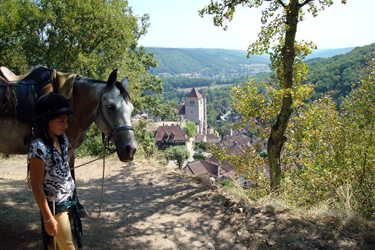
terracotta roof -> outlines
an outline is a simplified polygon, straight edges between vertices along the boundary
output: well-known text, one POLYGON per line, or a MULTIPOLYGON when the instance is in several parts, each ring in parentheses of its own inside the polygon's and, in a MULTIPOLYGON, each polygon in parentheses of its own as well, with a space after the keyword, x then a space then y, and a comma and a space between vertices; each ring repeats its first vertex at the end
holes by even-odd
POLYGON ((207 136, 206 134, 207 139, 219 139, 221 138, 213 134, 208 134, 207 136))
POLYGON ((184 172, 196 175, 198 176, 208 174, 213 177, 216 178, 218 178, 220 174, 219 171, 219 166, 216 164, 206 161, 198 161, 196 162, 188 163, 186 167, 183 170, 184 172))
POLYGON ((200 161, 201 163, 210 175, 211 176, 217 178, 219 177, 219 166, 215 164, 211 163, 207 161, 200 161))
POLYGON ((181 140, 185 141, 187 140, 187 136, 185 131, 181 129, 182 128, 178 125, 174 126, 169 126, 165 125, 167 126, 159 126, 157 130, 154 135, 154 138, 156 142, 159 141, 168 141, 166 140, 175 141, 181 141, 181 140))
POLYGON ((178 114, 185 114, 185 105, 175 105, 172 107, 178 110, 178 114))
POLYGON ((186 98, 187 99, 202 99, 203 97, 195 88, 194 86, 193 88, 189 94, 186 98))
POLYGON ((225 136, 223 140, 228 142, 232 142, 242 140, 247 140, 251 141, 252 139, 249 137, 245 135, 231 135, 233 136, 228 135, 226 136, 225 136))
POLYGON ((206 135, 197 135, 194 140, 193 142, 196 143, 204 142, 205 136, 206 135))
POLYGON ((208 174, 208 172, 204 166, 202 165, 201 161, 197 161, 197 162, 188 163, 186 167, 183 170, 184 172, 192 174, 199 176, 201 175, 208 174))
POLYGON ((232 154, 236 155, 240 154, 244 154, 244 152, 240 146, 238 144, 236 140, 233 145, 228 149, 228 154, 232 154))
POLYGON ((253 139, 247 136, 243 135, 231 135, 233 136, 228 135, 226 136, 225 136, 222 142, 226 142, 230 144, 235 142, 242 147, 248 147, 252 145, 253 139))

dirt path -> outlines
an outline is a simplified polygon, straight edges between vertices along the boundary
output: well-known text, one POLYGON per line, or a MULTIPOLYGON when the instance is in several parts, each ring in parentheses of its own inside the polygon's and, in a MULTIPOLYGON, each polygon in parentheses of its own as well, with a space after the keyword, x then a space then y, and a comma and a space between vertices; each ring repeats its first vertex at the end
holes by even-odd
MULTIPOLYGON (((285 249, 371 249, 373 240, 364 241, 359 234, 348 228, 335 229, 335 221, 328 218, 326 223, 317 222, 308 218, 302 219, 294 217, 286 211, 279 211, 271 207, 248 206, 234 202, 231 198, 202 186, 202 184, 191 178, 184 177, 172 169, 162 166, 156 166, 153 161, 125 164, 113 157, 106 161, 105 189, 102 213, 98 223, 91 228, 84 230, 84 249, 119 249, 176 250, 205 249, 228 250, 285 249)), ((0 249, 42 249, 40 230, 40 216, 32 194, 25 184, 26 172, 26 158, 18 157, 6 160, 1 159, 0 178, 0 249)), ((90 217, 82 219, 85 227, 95 221, 99 208, 102 165, 102 161, 77 169, 76 176, 79 196, 85 206, 90 213, 90 217)), ((87 160, 77 159, 77 165, 87 160)))
MULTIPOLYGON (((213 219, 210 209, 213 205, 206 197, 210 192, 198 183, 180 177, 179 173, 164 167, 152 167, 152 162, 141 164, 123 164, 114 157, 106 161, 105 189, 102 213, 98 224, 84 231, 84 249, 225 249, 247 249, 235 240, 235 236, 232 231, 221 219, 213 219)), ((0 215, 0 249, 41 249, 41 244, 39 227, 39 213, 32 194, 25 184, 26 173, 25 166, 25 157, 7 160, 1 160, 0 181, 1 190, 0 201, 1 206, 0 215)), ((79 196, 90 213, 90 218, 82 219, 85 227, 95 221, 99 207, 101 180, 101 161, 77 170, 76 175, 79 196)), ((78 160, 77 165, 84 161, 78 160)))

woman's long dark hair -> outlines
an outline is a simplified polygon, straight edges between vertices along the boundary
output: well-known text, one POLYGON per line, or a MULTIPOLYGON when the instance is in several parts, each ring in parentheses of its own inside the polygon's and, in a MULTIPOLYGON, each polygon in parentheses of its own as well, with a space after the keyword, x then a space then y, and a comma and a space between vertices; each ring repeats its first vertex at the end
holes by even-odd
MULTIPOLYGON (((53 114, 38 119, 37 121, 36 119, 34 134, 31 139, 29 143, 29 149, 31 144, 35 139, 41 138, 46 146, 48 146, 52 151, 53 149, 53 141, 50 136, 48 131, 49 129, 48 125, 50 121, 55 119, 62 114, 53 114)), ((27 182, 29 187, 31 187, 30 166, 28 156, 27 158, 27 182)), ((52 159, 53 161, 53 156, 52 159)))

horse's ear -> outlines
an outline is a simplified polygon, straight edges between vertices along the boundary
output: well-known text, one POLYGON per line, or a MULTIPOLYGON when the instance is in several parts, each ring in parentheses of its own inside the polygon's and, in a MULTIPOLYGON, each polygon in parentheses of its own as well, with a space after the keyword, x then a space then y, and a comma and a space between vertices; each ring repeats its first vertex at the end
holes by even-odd
POLYGON ((117 79, 117 73, 118 69, 115 69, 110 75, 107 82, 107 86, 109 87, 113 86, 114 82, 115 83, 117 79))
POLYGON ((128 77, 125 77, 121 82, 121 83, 124 87, 126 91, 127 90, 129 85, 128 77))

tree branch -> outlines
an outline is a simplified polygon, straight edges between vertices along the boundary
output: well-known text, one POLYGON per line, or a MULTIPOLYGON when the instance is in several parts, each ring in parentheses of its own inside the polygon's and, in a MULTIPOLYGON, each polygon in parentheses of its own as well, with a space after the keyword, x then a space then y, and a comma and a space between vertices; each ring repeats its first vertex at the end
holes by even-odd
POLYGON ((286 5, 284 4, 282 0, 277 0, 278 3, 284 7, 282 8, 286 8, 286 5))
MULTIPOLYGON (((277 2, 285 8, 287 6, 281 1, 283 0, 277 0, 277 2)), ((274 0, 265 0, 263 1, 267 1, 270 2, 274 0)))
POLYGON ((305 0, 301 5, 300 3, 300 7, 302 7, 311 2, 315 0, 305 0))

